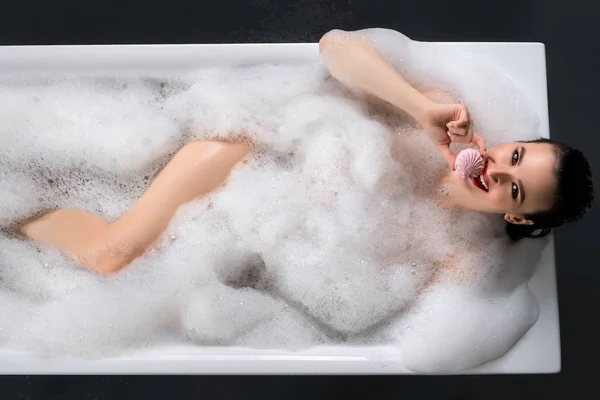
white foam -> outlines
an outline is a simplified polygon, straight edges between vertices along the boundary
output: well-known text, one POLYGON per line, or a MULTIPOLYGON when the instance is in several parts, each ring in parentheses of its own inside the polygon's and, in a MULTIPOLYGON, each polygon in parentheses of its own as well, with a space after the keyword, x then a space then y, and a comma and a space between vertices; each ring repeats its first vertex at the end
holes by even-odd
POLYGON ((202 288, 189 299, 182 313, 182 320, 183 330, 189 338, 201 344, 210 345, 223 345, 230 344, 242 334, 257 326, 261 322, 275 315, 281 306, 272 298, 250 288, 235 289, 224 285, 212 285, 207 288, 202 288))
POLYGON ((419 304, 402 320, 402 333, 400 337, 400 346, 401 358, 407 367, 415 371, 428 372, 450 372, 470 368, 499 357, 511 348, 521 337, 523 331, 528 329, 538 318, 538 304, 526 286, 521 286, 512 293, 502 296, 484 296, 467 291, 461 287, 440 285, 432 288, 419 299, 419 304))
MULTIPOLYGON (((435 371, 472 367, 502 354, 536 321, 537 307, 526 286, 527 273, 517 274, 536 260, 528 246, 509 259, 506 240, 497 237, 503 225, 499 217, 441 208, 434 196, 445 164, 420 129, 402 113, 390 113, 350 93, 329 77, 322 64, 308 65, 207 69, 175 79, 60 78, 56 80, 0 81, 0 137, 6 145, 0 149, 0 222, 4 228, 45 209, 63 207, 80 208, 111 220, 117 218, 141 195, 164 160, 185 141, 245 134, 259 146, 254 158, 234 171, 227 185, 216 194, 181 208, 157 249, 140 258, 115 278, 103 279, 88 273, 51 250, 7 236, 0 237, 0 345, 79 355, 102 355, 169 342, 295 348, 342 341, 360 344, 394 340, 408 368, 435 371)), ((468 104, 478 130, 490 144, 537 137, 537 116, 513 84, 485 60, 444 47, 413 42, 396 32, 381 30, 360 32, 415 83, 447 89, 468 104)))

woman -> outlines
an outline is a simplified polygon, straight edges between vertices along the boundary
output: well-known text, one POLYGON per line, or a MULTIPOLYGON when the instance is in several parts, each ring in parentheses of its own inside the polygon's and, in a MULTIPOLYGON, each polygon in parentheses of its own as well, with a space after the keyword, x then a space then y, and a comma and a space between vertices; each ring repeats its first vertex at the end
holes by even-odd
MULTIPOLYGON (((590 206, 593 198, 590 168, 584 156, 578 151, 550 140, 506 144, 485 150, 485 141, 473 132, 467 108, 460 104, 440 104, 414 88, 395 70, 363 39, 332 30, 320 40, 321 55, 332 76, 351 89, 372 95, 405 111, 424 127, 437 149, 453 169, 455 157, 449 147, 450 143, 474 143, 487 161, 482 176, 464 181, 451 172, 444 181, 452 187, 454 204, 477 211, 504 215, 511 239, 545 236, 555 227, 580 218, 590 206)), ((223 184, 234 167, 251 154, 252 146, 242 141, 234 142, 203 141, 190 143, 183 147, 166 166, 134 207, 117 221, 108 223, 88 213, 75 210, 60 210, 49 213, 23 225, 20 230, 25 237, 58 248, 84 266, 101 274, 116 273, 146 251, 161 235, 180 206, 200 196, 204 196, 216 190, 223 184)))

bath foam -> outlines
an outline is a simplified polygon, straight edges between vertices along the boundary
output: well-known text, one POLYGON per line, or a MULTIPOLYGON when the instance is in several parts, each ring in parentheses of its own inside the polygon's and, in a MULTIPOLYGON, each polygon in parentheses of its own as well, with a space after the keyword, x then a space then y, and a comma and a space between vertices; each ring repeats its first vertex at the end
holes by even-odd
POLYGON ((210 345, 217 345, 230 344, 245 332, 249 331, 261 322, 272 317, 280 311, 281 305, 274 299, 251 288, 244 288, 236 289, 223 285, 211 285, 210 289, 200 290, 188 301, 182 315, 182 323, 184 331, 189 338, 201 344, 210 345))
POLYGON ((30 199, 40 197, 41 191, 30 176, 21 172, 11 171, 4 165, 0 165, 0 193, 3 193, 2 202, 0 202, 0 225, 6 226, 16 219, 22 216, 29 215, 37 211, 30 199))
MULTIPOLYGON (((357 341, 361 344, 395 341, 400 360, 414 370, 439 371, 473 367, 503 354, 535 321, 538 309, 526 286, 527 274, 517 274, 533 262, 529 257, 509 257, 500 218, 440 207, 435 195, 445 164, 421 130, 401 113, 391 114, 340 87, 320 64, 206 69, 174 79, 119 79, 98 77, 0 82, 0 137, 12 145, 0 148, 1 182, 0 220, 4 228, 41 210, 62 207, 82 208, 109 220, 119 217, 141 195, 160 166, 182 143, 194 139, 248 136, 258 148, 250 162, 235 169, 227 186, 214 195, 181 208, 157 249, 139 259, 117 276, 102 280, 82 270, 55 252, 11 237, 1 237, 0 315, 18 315, 0 333, 2 345, 51 353, 99 356, 166 343, 186 343, 298 348, 332 342, 357 341), (456 333, 443 349, 436 345, 456 333), (464 326, 460 331, 452 330, 457 321, 464 326)), ((477 131, 491 144, 537 138, 538 117, 513 83, 485 59, 439 46, 413 42, 393 30, 358 31, 413 82, 446 90, 468 105, 477 131)))
POLYGON ((486 297, 476 296, 459 287, 441 285, 429 291, 420 298, 418 304, 403 321, 404 329, 400 342, 401 358, 409 369, 421 372, 435 372, 458 371, 501 356, 520 339, 522 331, 528 329, 537 319, 539 312, 537 302, 527 287, 523 286, 504 296, 486 297))

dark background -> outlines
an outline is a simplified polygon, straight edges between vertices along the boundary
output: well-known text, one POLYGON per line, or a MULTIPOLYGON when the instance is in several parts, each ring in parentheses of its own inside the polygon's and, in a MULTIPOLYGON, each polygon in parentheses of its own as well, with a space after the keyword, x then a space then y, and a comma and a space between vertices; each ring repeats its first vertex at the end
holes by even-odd
MULTIPOLYGON (((258 0, 236 1, 216 0, 60 1, 0 0, 0 44, 226 43, 241 42, 315 42, 331 28, 352 30, 370 27, 384 27, 401 31, 413 39, 429 41, 533 41, 546 43, 551 136, 584 150, 600 177, 600 155, 596 150, 600 144, 596 108, 600 95, 600 7, 591 0, 502 0, 441 1, 365 0, 324 1, 316 0, 258 0)), ((600 332, 598 327, 600 282, 594 246, 598 241, 594 229, 600 221, 596 207, 584 221, 557 232, 557 260, 563 370, 560 374, 535 376, 411 377, 41 377, 0 377, 0 399, 111 399, 136 397, 158 399, 165 397, 209 399, 228 398, 292 399, 301 398, 338 398, 354 395, 371 399, 439 399, 598 398, 595 382, 600 372, 598 365, 600 332)))

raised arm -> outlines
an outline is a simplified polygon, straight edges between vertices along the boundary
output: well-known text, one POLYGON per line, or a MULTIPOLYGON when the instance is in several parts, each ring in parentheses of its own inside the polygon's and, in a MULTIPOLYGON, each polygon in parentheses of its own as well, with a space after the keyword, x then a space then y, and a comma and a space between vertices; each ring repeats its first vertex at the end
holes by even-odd
POLYGON ((424 127, 439 151, 446 159, 450 166, 454 167, 455 157, 448 145, 453 141, 460 143, 475 143, 483 154, 485 148, 485 142, 478 136, 473 133, 470 119, 467 108, 461 104, 439 104, 426 97, 407 82, 405 78, 384 59, 366 39, 352 32, 333 30, 324 35, 319 44, 321 57, 333 77, 346 86, 350 88, 371 94, 405 111, 424 127))
POLYGON ((345 86, 371 94, 407 112, 416 120, 420 122, 424 121, 428 109, 432 107, 435 103, 411 86, 400 73, 391 66, 384 59, 366 40, 352 32, 347 32, 339 30, 333 30, 324 35, 319 43, 321 57, 332 76, 345 86))

